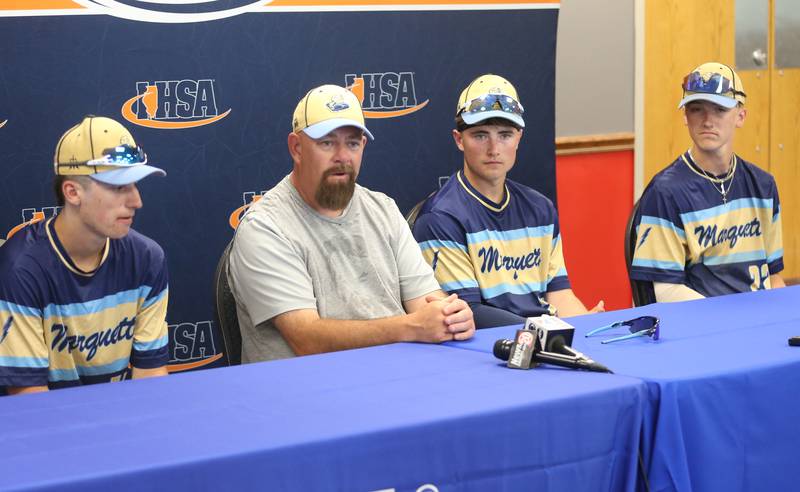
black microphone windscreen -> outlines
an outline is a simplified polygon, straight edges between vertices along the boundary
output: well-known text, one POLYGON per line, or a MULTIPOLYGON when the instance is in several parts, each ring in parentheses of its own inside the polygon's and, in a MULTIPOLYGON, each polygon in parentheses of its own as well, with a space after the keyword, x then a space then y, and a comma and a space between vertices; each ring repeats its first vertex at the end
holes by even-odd
POLYGON ((499 359, 504 361, 508 361, 513 343, 513 340, 507 339, 500 339, 495 342, 493 349, 493 353, 495 357, 499 359))

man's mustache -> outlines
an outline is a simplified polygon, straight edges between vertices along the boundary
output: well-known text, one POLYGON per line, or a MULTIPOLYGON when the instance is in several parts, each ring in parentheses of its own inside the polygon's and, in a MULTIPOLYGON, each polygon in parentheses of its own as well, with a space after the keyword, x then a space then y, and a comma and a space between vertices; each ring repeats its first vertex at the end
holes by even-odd
POLYGON ((351 179, 354 175, 354 170, 352 166, 348 165, 344 165, 326 170, 323 174, 323 178, 327 177, 334 174, 346 173, 351 179))

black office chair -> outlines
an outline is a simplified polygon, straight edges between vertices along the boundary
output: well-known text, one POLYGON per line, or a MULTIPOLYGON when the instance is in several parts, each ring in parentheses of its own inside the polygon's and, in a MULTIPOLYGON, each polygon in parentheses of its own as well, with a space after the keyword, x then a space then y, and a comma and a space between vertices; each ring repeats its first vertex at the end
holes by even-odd
POLYGON ((229 255, 234 241, 233 238, 225 248, 217 265, 214 278, 215 320, 223 339, 228 365, 241 365, 241 352, 242 340, 239 326, 235 300, 229 285, 227 276, 229 255))
POLYGON ((435 190, 430 193, 423 199, 416 204, 409 212, 406 216, 406 220, 410 228, 412 229, 421 209, 426 201, 439 190, 435 190))
POLYGON ((634 223, 639 207, 639 200, 634 205, 627 222, 625 238, 625 253, 626 267, 630 282, 633 300, 635 306, 642 306, 656 302, 654 290, 652 282, 636 280, 630 278, 632 261, 634 252, 637 245, 637 235, 634 223))

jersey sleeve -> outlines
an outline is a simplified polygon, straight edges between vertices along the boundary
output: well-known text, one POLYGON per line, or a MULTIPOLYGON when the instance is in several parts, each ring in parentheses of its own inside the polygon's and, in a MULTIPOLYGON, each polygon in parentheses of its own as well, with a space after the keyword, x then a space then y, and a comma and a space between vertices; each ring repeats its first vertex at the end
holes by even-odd
POLYGON ((526 318, 515 314, 509 311, 486 304, 477 303, 470 303, 470 307, 472 311, 476 329, 515 325, 524 325, 526 318))
POLYGON ((13 271, 4 272, 0 281, 0 386, 26 387, 31 386, 44 386, 48 385, 49 353, 44 336, 43 314, 34 279, 28 278, 26 274, 13 271))
POLYGON ((773 212, 772 221, 766 229, 765 239, 767 260, 770 275, 778 273, 784 269, 783 258, 782 225, 781 214, 781 207, 778 194, 777 186, 774 180, 772 182, 772 190, 773 212))
POLYGON ((150 369, 165 366, 168 362, 168 332, 166 318, 168 299, 168 273, 165 255, 161 249, 157 248, 153 254, 154 258, 150 266, 145 284, 140 289, 141 296, 138 300, 138 309, 134 331, 133 348, 131 356, 131 366, 143 369, 150 369))
POLYGON ((441 288, 448 293, 455 293, 462 299, 470 303, 481 302, 481 295, 476 275, 468 251, 466 241, 466 235, 461 224, 453 218, 445 214, 433 211, 420 215, 415 222, 413 232, 425 259, 430 265, 441 288))
POLYGON ((554 209, 552 210, 553 220, 553 230, 547 276, 547 283, 546 292, 552 292, 571 288, 568 277, 563 254, 563 249, 558 218, 554 209))
POLYGON ((685 283, 685 267, 688 256, 688 245, 683 225, 677 205, 666 192, 657 186, 651 186, 645 192, 640 200, 638 213, 634 223, 637 239, 631 266, 631 278, 638 280, 672 283, 685 283))

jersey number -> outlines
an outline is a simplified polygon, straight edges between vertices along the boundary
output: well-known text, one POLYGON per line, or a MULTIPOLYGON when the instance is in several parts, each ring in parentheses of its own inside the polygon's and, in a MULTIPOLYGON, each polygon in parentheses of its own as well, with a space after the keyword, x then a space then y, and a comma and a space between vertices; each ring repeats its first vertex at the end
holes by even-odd
POLYGON ((748 269, 750 276, 752 280, 751 289, 752 291, 761 290, 765 289, 765 283, 769 284, 768 280, 769 276, 768 264, 762 264, 759 269, 759 265, 750 265, 748 269))

